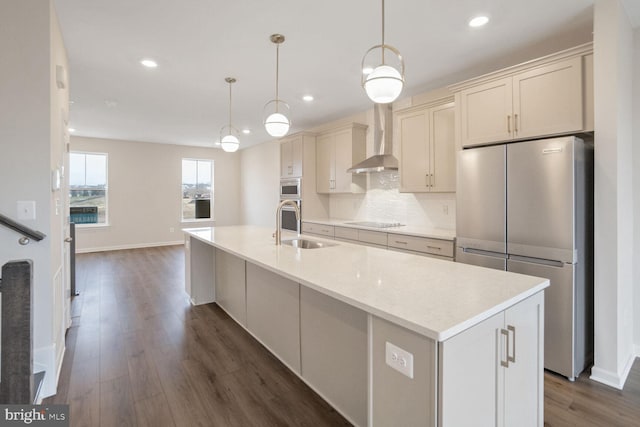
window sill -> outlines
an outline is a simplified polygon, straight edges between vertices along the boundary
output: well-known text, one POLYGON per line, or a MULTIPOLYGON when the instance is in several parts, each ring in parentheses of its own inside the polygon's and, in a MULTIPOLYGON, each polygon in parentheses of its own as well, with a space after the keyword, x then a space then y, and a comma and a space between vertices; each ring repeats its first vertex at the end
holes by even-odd
POLYGON ((95 223, 97 224, 75 224, 77 230, 78 229, 90 229, 109 228, 111 224, 106 223, 102 224, 95 223))

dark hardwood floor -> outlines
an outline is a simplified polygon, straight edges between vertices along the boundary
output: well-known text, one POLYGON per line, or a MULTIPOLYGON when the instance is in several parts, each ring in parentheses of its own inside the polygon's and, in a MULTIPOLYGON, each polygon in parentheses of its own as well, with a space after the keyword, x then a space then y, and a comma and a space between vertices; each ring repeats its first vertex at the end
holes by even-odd
MULTIPOLYGON (((67 347, 57 394, 43 403, 69 403, 71 426, 329 426, 350 425, 345 420, 214 304, 194 307, 190 305, 184 292, 184 256, 182 246, 164 247, 77 255, 77 287, 81 294, 72 303, 73 324, 67 335, 67 347)), ((545 425, 554 427, 571 426, 640 426, 640 361, 636 361, 623 392, 588 380, 585 373, 574 384, 552 374, 545 373, 545 425)))

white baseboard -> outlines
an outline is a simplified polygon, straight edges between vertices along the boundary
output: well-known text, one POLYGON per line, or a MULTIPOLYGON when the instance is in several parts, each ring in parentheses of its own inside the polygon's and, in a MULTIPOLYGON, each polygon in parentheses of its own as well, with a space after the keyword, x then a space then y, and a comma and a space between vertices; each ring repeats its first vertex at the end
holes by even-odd
POLYGON ((134 249, 153 247, 169 246, 180 245, 184 245, 184 240, 178 240, 180 241, 148 243, 133 244, 104 247, 88 248, 76 249, 76 253, 88 253, 119 250, 134 249))
POLYGON ((595 366, 592 369, 590 379, 615 388, 620 390, 624 389, 624 385, 635 360, 638 349, 636 345, 635 352, 630 354, 621 373, 618 373, 599 368, 595 366))
POLYGON ((636 358, 640 357, 640 345, 636 345, 634 346, 635 352, 635 356, 636 358))
POLYGON ((45 370, 45 375, 40 394, 40 397, 43 398, 55 395, 57 391, 57 382, 60 369, 59 368, 56 363, 56 344, 51 344, 47 346, 35 349, 33 358, 34 364, 34 371, 37 372, 43 369, 45 370))

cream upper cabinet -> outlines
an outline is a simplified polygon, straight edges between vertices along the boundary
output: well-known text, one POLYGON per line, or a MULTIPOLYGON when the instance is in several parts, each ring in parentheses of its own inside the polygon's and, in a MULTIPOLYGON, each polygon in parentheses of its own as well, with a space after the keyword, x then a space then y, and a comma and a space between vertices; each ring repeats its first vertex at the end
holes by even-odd
POLYGON ((281 178, 298 177, 302 177, 303 169, 303 136, 301 133, 290 138, 285 139, 280 142, 281 177, 281 178))
POLYGON ((366 177, 362 175, 356 175, 346 172, 353 164, 364 160, 366 147, 366 126, 358 124, 350 124, 349 126, 324 133, 319 135, 316 141, 316 192, 321 193, 356 193, 365 191, 366 177))
POLYGON ((454 103, 450 102, 445 104, 429 107, 413 108, 407 111, 397 113, 396 120, 401 147, 400 166, 400 192, 455 192, 455 114, 454 103))
POLYGON ((593 105, 590 97, 592 81, 591 62, 585 60, 587 49, 583 48, 575 53, 565 53, 557 59, 547 57, 534 61, 450 87, 458 92, 455 99, 459 102, 460 124, 460 140, 463 147, 513 140, 548 136, 593 130, 589 118, 593 105))

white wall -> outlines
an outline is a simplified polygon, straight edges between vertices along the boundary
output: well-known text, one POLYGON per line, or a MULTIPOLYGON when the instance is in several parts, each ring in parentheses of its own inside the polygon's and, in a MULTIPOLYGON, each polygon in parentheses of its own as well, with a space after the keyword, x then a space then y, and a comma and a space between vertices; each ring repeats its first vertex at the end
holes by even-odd
POLYGON ((16 201, 27 200, 36 202, 36 220, 21 221, 30 227, 44 232, 47 236, 44 240, 24 246, 17 245, 18 234, 0 226, 0 265, 15 259, 29 259, 33 261, 34 294, 33 298, 34 318, 33 341, 35 370, 46 369, 46 376, 42 396, 54 395, 60 356, 64 349, 64 337, 60 334, 62 306, 59 297, 61 283, 55 284, 53 279, 62 269, 62 215, 54 209, 61 193, 51 189, 51 171, 61 164, 62 152, 62 122, 68 111, 68 88, 58 89, 55 82, 55 65, 62 65, 68 70, 66 53, 59 31, 53 7, 49 1, 0 1, 0 54, 3 58, 0 87, 0 171, 0 212, 17 220, 16 201))
POLYGON ((594 170, 595 176, 595 311, 595 362, 591 378, 618 388, 622 388, 634 359, 633 340, 633 229, 632 154, 632 68, 633 46, 631 24, 619 0, 596 0, 594 22, 594 58, 595 148, 594 170))
POLYGON ((181 179, 182 158, 193 158, 210 159, 214 161, 214 192, 213 217, 216 225, 230 225, 241 223, 238 193, 240 189, 239 180, 239 153, 226 153, 219 149, 130 141, 125 141, 78 137, 71 137, 71 151, 108 153, 108 211, 109 225, 105 227, 77 227, 77 252, 119 249, 177 243, 183 241, 182 228, 212 226, 213 222, 181 222, 181 179))
POLYGON ((275 227, 275 211, 279 200, 280 154, 278 141, 272 141, 248 148, 240 151, 241 155, 240 162, 241 167, 240 182, 240 207, 242 214, 242 224, 275 227))
POLYGON ((634 313, 635 317, 634 328, 635 355, 640 358, 640 223, 638 220, 640 217, 640 28, 636 28, 634 34, 634 56, 633 79, 633 161, 634 165, 633 169, 634 173, 633 181, 634 195, 634 217, 636 221, 634 224, 634 275, 633 280, 635 285, 634 292, 634 313))

